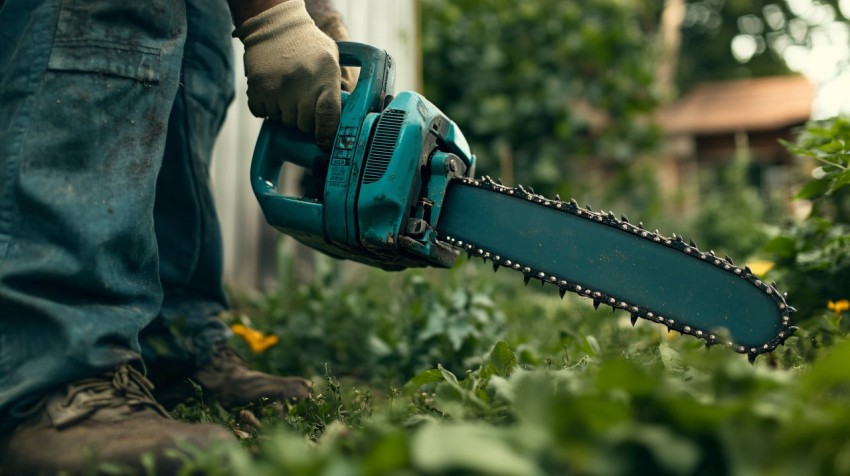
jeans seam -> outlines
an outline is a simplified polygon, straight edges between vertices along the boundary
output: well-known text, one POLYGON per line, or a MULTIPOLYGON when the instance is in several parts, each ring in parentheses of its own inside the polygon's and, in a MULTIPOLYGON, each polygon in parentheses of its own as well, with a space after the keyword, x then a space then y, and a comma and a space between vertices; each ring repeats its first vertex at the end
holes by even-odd
MULTIPOLYGON (((59 14, 58 9, 54 12, 55 20, 51 26, 44 25, 43 30, 53 29, 53 33, 50 40, 50 47, 45 49, 46 53, 38 68, 32 67, 29 72, 29 80, 36 85, 28 92, 26 97, 19 106, 16 119, 10 126, 10 143, 14 145, 7 159, 8 161, 5 180, 6 192, 2 200, 9 204, 7 210, 0 210, 0 226, 3 225, 5 214, 6 234, 5 240, 0 240, 0 264, 5 259, 17 234, 20 218, 14 209, 14 191, 17 185, 20 171, 24 140, 21 140, 27 131, 27 125, 32 117, 33 104, 43 88, 50 58, 55 40, 59 14)), ((4 230, 0 227, 0 239, 4 230)))

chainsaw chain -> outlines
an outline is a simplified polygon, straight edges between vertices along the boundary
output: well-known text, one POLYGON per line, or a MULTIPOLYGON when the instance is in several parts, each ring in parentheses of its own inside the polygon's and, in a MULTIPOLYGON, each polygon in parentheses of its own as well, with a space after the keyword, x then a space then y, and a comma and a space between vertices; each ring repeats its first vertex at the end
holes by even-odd
POLYGON ((662 236, 657 230, 651 231, 644 228, 643 223, 633 224, 624 216, 618 218, 611 212, 595 212, 588 206, 581 208, 573 198, 566 203, 558 197, 554 200, 534 193, 533 189, 527 189, 522 186, 508 187, 487 177, 481 179, 461 178, 453 180, 465 185, 500 193, 576 216, 597 223, 606 225, 678 251, 691 257, 713 265, 731 274, 747 281, 771 297, 776 304, 782 317, 781 329, 775 338, 760 347, 749 347, 730 341, 721 341, 721 337, 713 331, 682 324, 637 304, 625 302, 601 290, 591 289, 563 277, 545 273, 489 251, 480 244, 465 242, 449 236, 442 236, 442 240, 458 249, 465 251, 470 257, 475 256, 491 261, 495 270, 503 266, 523 273, 526 285, 531 279, 558 286, 561 298, 569 291, 593 300, 594 307, 604 304, 615 310, 624 310, 630 313, 633 326, 639 318, 665 325, 668 329, 703 339, 707 347, 717 344, 726 346, 739 353, 746 354, 752 362, 759 354, 773 351, 798 329, 790 324, 790 314, 797 311, 786 303, 786 295, 777 291, 775 283, 766 283, 753 273, 748 266, 738 267, 729 256, 719 257, 713 251, 701 252, 693 240, 686 242, 681 235, 675 234, 671 237, 662 236))

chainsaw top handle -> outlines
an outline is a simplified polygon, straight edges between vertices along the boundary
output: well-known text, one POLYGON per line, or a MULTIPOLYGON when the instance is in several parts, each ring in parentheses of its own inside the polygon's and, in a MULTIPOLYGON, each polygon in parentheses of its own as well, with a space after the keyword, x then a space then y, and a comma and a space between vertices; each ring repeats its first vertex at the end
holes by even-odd
POLYGON ((361 43, 338 42, 340 66, 360 67, 359 79, 353 93, 342 92, 342 108, 338 132, 331 156, 319 148, 313 135, 300 132, 297 128, 284 126, 280 121, 265 120, 260 131, 252 160, 251 171, 252 188, 271 225, 304 241, 310 242, 323 235, 323 218, 322 205, 319 200, 286 196, 281 193, 279 185, 283 164, 288 162, 304 168, 320 177, 325 175, 329 165, 333 168, 333 163, 350 159, 351 144, 341 143, 350 140, 350 134, 343 137, 342 131, 359 131, 367 114, 381 111, 394 85, 394 69, 391 58, 385 50, 361 43))

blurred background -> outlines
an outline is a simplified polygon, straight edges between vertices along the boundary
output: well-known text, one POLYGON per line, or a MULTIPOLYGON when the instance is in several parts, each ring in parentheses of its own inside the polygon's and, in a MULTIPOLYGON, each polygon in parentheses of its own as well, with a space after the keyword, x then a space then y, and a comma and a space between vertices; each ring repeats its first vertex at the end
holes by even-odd
MULTIPOLYGON (((808 214, 806 201, 792 200, 803 177, 811 175, 814 163, 797 160, 779 140, 792 140, 807 120, 850 113, 850 0, 668 0, 661 2, 630 0, 527 0, 334 0, 346 21, 352 39, 387 49, 397 63, 396 89, 422 92, 460 126, 480 160, 478 174, 499 177, 506 183, 531 186, 540 194, 573 198, 596 209, 609 209, 667 234, 678 233, 695 239, 702 247, 738 257, 751 257, 784 219, 808 214)), ((298 275, 310 280, 311 256, 265 225, 249 186, 248 167, 260 122, 246 111, 244 73, 237 69, 238 92, 215 151, 213 181, 224 233, 227 281, 234 290, 270 289, 276 285, 281 249, 302 264, 298 275)), ((241 45, 234 43, 235 54, 241 58, 241 45)))

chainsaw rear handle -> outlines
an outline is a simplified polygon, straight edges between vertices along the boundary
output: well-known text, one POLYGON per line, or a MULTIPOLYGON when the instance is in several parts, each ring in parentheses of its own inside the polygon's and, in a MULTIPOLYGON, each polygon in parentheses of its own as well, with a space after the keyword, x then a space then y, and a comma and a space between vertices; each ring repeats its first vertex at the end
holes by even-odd
MULTIPOLYGON (((265 120, 261 128, 252 159, 251 172, 252 187, 270 225, 307 242, 323 236, 323 205, 317 200, 287 196, 280 193, 279 182, 283 165, 288 162, 321 174, 327 167, 330 156, 319 148, 314 137, 274 120, 265 120)), ((385 50, 361 43, 338 42, 340 66, 357 66, 361 68, 357 85, 352 93, 342 92, 342 109, 338 131, 359 130, 367 114, 381 111, 393 81, 391 58, 385 50)), ((340 144, 334 143, 334 149, 339 148, 340 144)))

